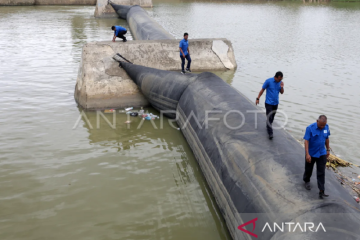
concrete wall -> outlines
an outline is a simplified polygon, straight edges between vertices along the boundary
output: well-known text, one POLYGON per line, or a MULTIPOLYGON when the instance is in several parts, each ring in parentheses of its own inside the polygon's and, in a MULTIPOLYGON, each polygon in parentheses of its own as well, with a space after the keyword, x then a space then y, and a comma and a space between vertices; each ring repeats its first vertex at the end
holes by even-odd
POLYGON ((33 5, 35 4, 35 0, 0 0, 0 6, 15 6, 19 5, 20 6, 33 5))
POLYGON ((35 5, 94 5, 96 4, 96 0, 35 0, 35 5))
POLYGON ((96 0, 0 0, 0 6, 5 6, 30 5, 94 5, 96 4, 96 0))
MULTIPOLYGON (((112 7, 108 4, 108 0, 97 0, 94 16, 100 18, 117 18, 118 16, 112 7)), ((125 5, 129 6, 134 5, 138 5, 142 7, 148 8, 153 6, 152 4, 152 0, 112 0, 113 3, 121 5, 125 5)))
MULTIPOLYGON (((147 101, 141 93, 136 85, 128 76, 123 69, 119 68, 118 63, 111 58, 118 52, 132 63, 164 70, 175 70, 180 71, 180 60, 178 46, 179 40, 157 40, 155 41, 129 41, 125 43, 121 42, 103 42, 89 43, 85 44, 82 50, 82 56, 75 88, 75 98, 78 104, 84 108, 92 110, 96 109, 117 108, 129 107, 130 106, 137 107, 149 105, 147 101)), ((225 39, 198 39, 194 40, 190 39, 189 44, 192 60, 192 71, 236 69, 236 63, 231 42, 225 39)))

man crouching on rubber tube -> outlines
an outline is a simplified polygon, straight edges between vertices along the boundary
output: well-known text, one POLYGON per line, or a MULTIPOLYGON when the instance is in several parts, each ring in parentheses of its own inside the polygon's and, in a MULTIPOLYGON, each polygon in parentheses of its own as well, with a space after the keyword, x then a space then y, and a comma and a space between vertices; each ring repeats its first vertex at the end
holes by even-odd
POLYGON ((127 29, 121 26, 113 26, 110 28, 114 31, 114 35, 112 41, 115 42, 116 37, 120 38, 124 41, 122 42, 127 42, 127 40, 125 36, 123 36, 127 33, 127 29))
POLYGON ((320 115, 317 121, 307 127, 304 138, 305 142, 305 171, 303 177, 305 184, 305 188, 311 191, 310 180, 313 170, 314 165, 316 162, 317 170, 317 180, 319 191, 319 198, 327 197, 330 195, 326 195, 324 191, 325 189, 325 171, 327 159, 330 154, 330 149, 329 142, 330 130, 327 124, 327 117, 324 115, 320 115))

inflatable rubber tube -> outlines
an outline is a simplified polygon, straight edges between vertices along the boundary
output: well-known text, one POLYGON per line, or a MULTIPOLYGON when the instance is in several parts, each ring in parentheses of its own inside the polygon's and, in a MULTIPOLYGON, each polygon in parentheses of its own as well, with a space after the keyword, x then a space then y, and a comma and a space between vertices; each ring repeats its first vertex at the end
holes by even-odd
POLYGON ((254 231, 260 239, 357 239, 360 234, 360 209, 345 188, 342 187, 331 170, 326 171, 326 188, 331 197, 325 200, 318 199, 318 191, 316 187, 316 172, 312 178, 313 190, 309 191, 305 190, 302 179, 305 164, 304 149, 292 136, 283 129, 274 130, 274 140, 268 140, 266 132, 266 117, 264 113, 254 114, 260 110, 243 95, 212 73, 190 74, 182 75, 178 73, 154 69, 121 62, 120 64, 139 87, 145 96, 154 107, 159 110, 173 109, 176 103, 176 119, 195 156, 210 187, 226 222, 230 232, 234 239, 253 239, 248 233, 239 230, 238 226, 250 220, 257 218, 257 227, 254 231), (267 223, 293 222, 314 222, 316 226, 321 221, 327 232, 280 232, 262 231, 263 226, 267 223), (210 120, 206 126, 206 118, 220 118, 216 121, 210 120), (241 124, 241 128, 231 129, 241 124))
POLYGON ((137 5, 131 6, 127 6, 110 3, 113 8, 120 18, 126 19, 128 23, 132 33, 133 38, 136 40, 151 40, 172 39, 176 39, 164 29, 153 19, 152 19, 144 9, 137 5))

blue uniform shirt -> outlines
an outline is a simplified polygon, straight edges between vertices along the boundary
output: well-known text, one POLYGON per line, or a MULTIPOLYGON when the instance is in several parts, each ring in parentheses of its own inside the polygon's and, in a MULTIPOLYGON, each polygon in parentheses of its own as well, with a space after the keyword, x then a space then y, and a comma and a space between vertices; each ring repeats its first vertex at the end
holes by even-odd
POLYGON ((120 31, 127 31, 127 29, 121 26, 115 26, 115 35, 117 36, 120 31))
POLYGON ((265 103, 272 105, 278 105, 279 103, 279 93, 281 89, 280 85, 281 81, 280 82, 276 82, 274 78, 274 77, 267 79, 264 83, 262 87, 262 89, 266 89, 266 99, 265 103))
POLYGON ((322 129, 318 128, 317 123, 318 122, 315 122, 307 127, 305 132, 304 139, 309 141, 309 156, 319 158, 320 156, 325 155, 327 154, 325 146, 325 142, 328 138, 330 135, 330 130, 328 125, 326 124, 324 128, 322 129))
MULTIPOLYGON (((179 44, 179 46, 182 50, 186 57, 187 54, 188 56, 188 50, 187 52, 188 46, 188 41, 184 39, 182 39, 179 44)), ((181 50, 180 52, 180 56, 182 56, 181 50)))

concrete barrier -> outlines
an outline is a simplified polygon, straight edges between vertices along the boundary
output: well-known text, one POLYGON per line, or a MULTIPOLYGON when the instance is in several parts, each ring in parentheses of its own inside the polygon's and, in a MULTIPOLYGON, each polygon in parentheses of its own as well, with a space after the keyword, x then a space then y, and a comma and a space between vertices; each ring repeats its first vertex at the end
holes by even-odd
MULTIPOLYGON (((94 16, 98 18, 117 18, 118 16, 115 11, 108 2, 108 0, 97 0, 95 9, 94 16)), ((140 7, 150 8, 154 5, 152 5, 152 0, 112 0, 112 2, 116 4, 128 6, 137 5, 142 6, 140 7)))
POLYGON ((35 0, 0 0, 0 6, 26 6, 33 5, 35 4, 35 0))
MULTIPOLYGON (((123 69, 119 68, 117 62, 112 59, 115 54, 119 53, 130 61, 136 64, 163 70, 176 70, 180 72, 181 67, 178 46, 179 40, 157 40, 152 41, 140 40, 141 41, 115 42, 104 42, 88 43, 83 47, 82 56, 75 89, 75 98, 78 104, 84 108, 89 110, 110 108, 121 108, 130 106, 137 107, 149 105, 147 101, 141 93, 136 85, 130 78, 123 69)), ((225 39, 190 39, 189 44, 192 60, 192 71, 236 69, 236 64, 233 49, 230 41, 225 39), (216 47, 221 44, 223 47, 216 47)))
POLYGON ((96 0, 35 0, 35 5, 94 5, 96 4, 96 0))

